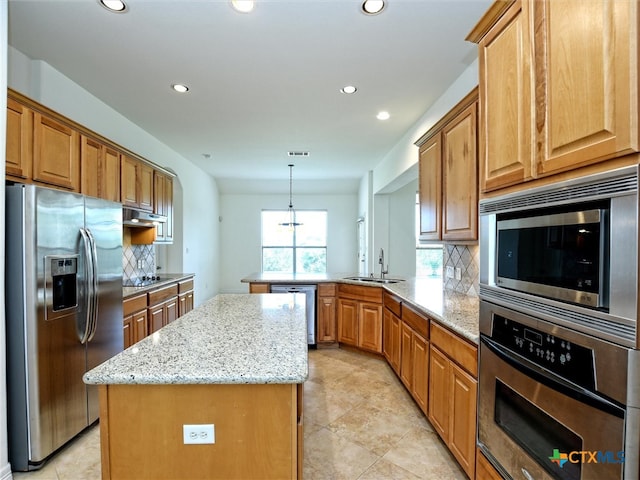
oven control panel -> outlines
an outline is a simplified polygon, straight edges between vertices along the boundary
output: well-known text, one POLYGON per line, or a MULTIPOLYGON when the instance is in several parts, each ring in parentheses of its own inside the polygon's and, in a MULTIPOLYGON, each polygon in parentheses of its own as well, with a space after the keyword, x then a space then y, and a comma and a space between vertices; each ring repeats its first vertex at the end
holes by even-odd
POLYGON ((545 333, 534 328, 523 325, 517 322, 499 315, 494 315, 493 324, 492 339, 499 344, 554 373, 583 387, 589 389, 595 389, 595 380, 593 356, 592 350, 559 337, 545 333))

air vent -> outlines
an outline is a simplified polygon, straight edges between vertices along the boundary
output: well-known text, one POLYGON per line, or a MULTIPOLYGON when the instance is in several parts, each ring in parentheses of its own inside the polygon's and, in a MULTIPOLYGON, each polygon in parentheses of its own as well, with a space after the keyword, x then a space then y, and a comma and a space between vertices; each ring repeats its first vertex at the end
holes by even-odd
POLYGON ((638 191, 638 174, 636 166, 602 174, 598 174, 581 179, 538 188, 481 201, 479 206, 480 214, 488 214, 552 206, 594 200, 632 193, 638 191))
POLYGON ((289 157, 307 157, 309 156, 309 152, 307 151, 290 151, 287 153, 289 157))

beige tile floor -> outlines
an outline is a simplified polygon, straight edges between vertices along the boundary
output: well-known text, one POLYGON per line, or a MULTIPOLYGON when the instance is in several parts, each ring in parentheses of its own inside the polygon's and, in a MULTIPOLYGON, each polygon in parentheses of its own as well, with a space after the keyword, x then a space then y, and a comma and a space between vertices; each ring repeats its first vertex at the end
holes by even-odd
MULTIPOLYGON (((304 478, 308 480, 324 479, 393 480, 427 479, 432 480, 463 480, 467 478, 386 362, 382 359, 342 349, 323 349, 309 351, 309 380, 305 383, 304 414, 305 429, 304 452, 304 478)), ((100 473, 99 429, 94 427, 80 436, 47 463, 44 468, 36 472, 14 474, 15 480, 99 480, 100 473)))

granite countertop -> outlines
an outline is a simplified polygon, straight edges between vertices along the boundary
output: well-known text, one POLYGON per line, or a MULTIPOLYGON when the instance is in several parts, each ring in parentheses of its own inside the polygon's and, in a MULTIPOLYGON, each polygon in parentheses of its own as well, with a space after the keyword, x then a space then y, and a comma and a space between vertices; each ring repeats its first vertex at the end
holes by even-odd
POLYGON ((390 275, 386 278, 394 278, 403 280, 396 283, 378 283, 349 280, 346 278, 358 275, 351 273, 321 274, 305 274, 299 275, 264 273, 254 273, 242 279, 242 283, 325 283, 332 282, 354 284, 368 286, 378 286, 400 297, 402 301, 407 303, 431 318, 450 328, 454 331, 475 344, 479 343, 479 298, 444 289, 443 283, 441 279, 404 278, 390 275))
POLYGON ((303 383, 308 376, 306 321, 304 296, 288 294, 220 294, 85 374, 83 378, 87 384, 278 384, 303 383))
POLYGON ((131 287, 123 286, 123 299, 153 290, 171 283, 174 283, 194 276, 194 273, 165 273, 160 275, 162 279, 153 283, 148 285, 131 287))

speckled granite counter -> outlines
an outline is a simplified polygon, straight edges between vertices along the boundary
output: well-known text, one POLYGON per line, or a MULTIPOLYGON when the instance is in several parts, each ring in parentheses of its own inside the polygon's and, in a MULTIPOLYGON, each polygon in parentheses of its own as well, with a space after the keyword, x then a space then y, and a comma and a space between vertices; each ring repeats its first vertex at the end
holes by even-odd
MULTIPOLYGON (((430 317, 440 322, 474 343, 478 344, 479 338, 478 314, 479 310, 479 298, 445 290, 441 280, 437 279, 406 278, 396 283, 380 284, 349 280, 345 277, 356 276, 352 273, 318 274, 306 274, 298 275, 263 273, 254 273, 242 279, 242 283, 324 283, 329 282, 346 283, 371 286, 379 286, 396 295, 430 317)), ((390 278, 402 278, 389 275, 390 278)))
POLYGON ((193 277, 195 275, 191 273, 164 273, 166 274, 161 274, 162 280, 153 283, 149 285, 131 287, 123 286, 123 299, 161 287, 168 284, 176 282, 193 277))
POLYGON ((85 374, 84 381, 89 384, 283 384, 304 382, 308 375, 307 345, 304 297, 300 295, 280 294, 221 294, 192 311, 85 374))

